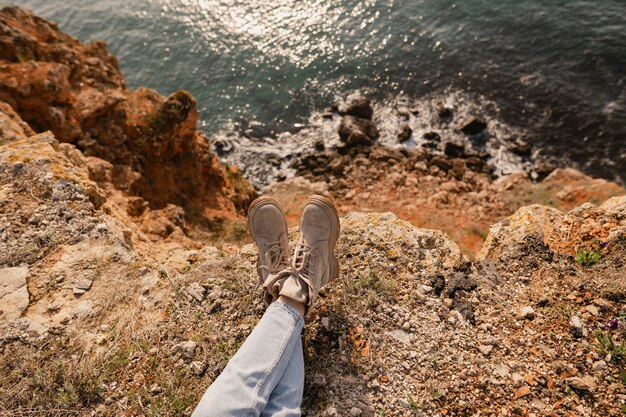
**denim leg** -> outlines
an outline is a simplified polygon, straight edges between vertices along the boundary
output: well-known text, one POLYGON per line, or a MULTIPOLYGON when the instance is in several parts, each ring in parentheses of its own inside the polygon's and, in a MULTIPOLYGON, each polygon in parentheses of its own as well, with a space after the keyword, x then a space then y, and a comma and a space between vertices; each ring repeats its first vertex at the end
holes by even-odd
POLYGON ((295 349, 301 342, 301 335, 303 320, 291 306, 275 301, 268 308, 260 321, 241 347, 231 359, 223 371, 206 391, 192 416, 197 417, 239 417, 258 416, 264 410, 273 391, 282 378, 295 349))
POLYGON ((302 343, 301 338, 298 338, 297 344, 294 349, 291 357, 282 378, 273 391, 265 408, 261 413, 261 417, 301 417, 301 406, 303 394, 304 382, 304 365, 302 343))

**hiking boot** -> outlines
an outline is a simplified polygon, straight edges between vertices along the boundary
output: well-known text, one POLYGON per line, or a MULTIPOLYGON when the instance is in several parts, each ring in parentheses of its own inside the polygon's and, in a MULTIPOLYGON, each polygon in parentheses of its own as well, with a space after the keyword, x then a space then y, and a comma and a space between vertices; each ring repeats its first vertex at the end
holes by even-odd
POLYGON ((287 223, 278 202, 268 197, 260 197, 253 201, 249 208, 248 221, 249 230, 258 248, 257 271, 265 291, 264 298, 268 304, 277 299, 283 283, 289 275, 290 266, 289 259, 289 247, 287 223))
POLYGON ((320 288, 338 276, 338 262, 334 252, 334 248, 339 235, 340 226, 337 212, 332 202, 325 197, 314 195, 309 197, 304 206, 300 223, 300 239, 295 249, 292 264, 291 276, 285 281, 279 294, 304 303, 306 308, 305 316, 311 313, 320 288))

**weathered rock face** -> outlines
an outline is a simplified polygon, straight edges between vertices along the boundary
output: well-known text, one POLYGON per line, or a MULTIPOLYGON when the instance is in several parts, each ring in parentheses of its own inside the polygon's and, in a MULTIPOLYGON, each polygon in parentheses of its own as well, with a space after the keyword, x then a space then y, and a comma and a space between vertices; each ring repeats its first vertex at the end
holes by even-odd
POLYGON ((341 222, 342 233, 341 240, 341 247, 348 250, 348 253, 360 254, 368 251, 368 247, 374 247, 376 252, 386 252, 391 259, 396 258, 406 259, 414 262, 416 267, 424 277, 434 277, 437 273, 448 272, 463 268, 467 264, 467 260, 462 254, 457 245, 450 241, 444 233, 436 230, 419 229, 407 222, 400 219, 392 213, 371 213, 355 212, 347 215, 341 222))
POLYGON ((614 246, 626 244, 626 196, 611 198, 598 207, 588 203, 566 213, 548 207, 537 205, 522 207, 511 216, 492 226, 478 257, 481 258, 518 259, 527 257, 551 259, 553 252, 575 255, 578 249, 605 249, 609 252, 614 246))
POLYGON ((71 144, 59 144, 49 132, 0 146, 0 266, 4 265, 17 266, 23 263, 30 264, 41 258, 61 242, 79 239, 81 234, 89 233, 95 226, 92 213, 101 208, 106 200, 104 193, 88 176, 87 168, 83 155, 71 144))
MULTIPOLYGON (((141 197, 151 209, 159 210, 172 203, 184 209, 186 221, 210 230, 218 229, 225 220, 244 212, 255 193, 235 168, 222 166, 210 150, 208 140, 196 128, 198 115, 196 102, 189 93, 180 90, 166 99, 150 89, 127 90, 115 57, 109 54, 103 41, 87 45, 59 31, 55 25, 17 7, 6 7, 0 13, 0 101, 5 102, 36 132, 51 130, 59 141, 72 143, 87 156, 100 158, 112 163, 111 178, 114 188, 130 195, 141 197)), ((13 125, 2 140, 6 141, 20 138, 20 132, 13 125)), ((10 117, 9 110, 0 118, 0 122, 10 117)))
POLYGON ((0 320, 8 320, 18 318, 27 309, 29 302, 29 296, 27 288, 28 267, 15 267, 13 268, 0 268, 0 320))

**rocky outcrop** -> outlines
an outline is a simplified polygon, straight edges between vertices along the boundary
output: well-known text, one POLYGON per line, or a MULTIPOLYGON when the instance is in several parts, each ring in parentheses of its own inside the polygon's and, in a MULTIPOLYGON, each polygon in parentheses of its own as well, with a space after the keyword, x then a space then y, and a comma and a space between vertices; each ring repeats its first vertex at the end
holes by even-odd
MULTIPOLYGON (((196 128, 198 113, 194 98, 183 90, 165 98, 152 90, 141 88, 133 92, 127 90, 116 59, 108 53, 104 41, 85 45, 63 33, 53 24, 17 7, 6 7, 0 13, 0 102, 4 102, 0 122, 12 117, 12 109, 36 132, 52 131, 57 140, 75 145, 85 156, 101 158, 111 164, 108 177, 114 189, 126 195, 141 198, 150 209, 161 210, 170 204, 182 207, 187 222, 203 231, 218 232, 225 222, 243 212, 256 193, 234 167, 221 165, 211 150, 208 141, 196 128)), ((21 138, 20 131, 15 126, 1 139, 5 142, 21 138)))
POLYGON ((522 207, 511 216, 492 226, 486 240, 478 256, 479 258, 520 259, 527 257, 544 257, 549 260, 554 252, 575 256, 578 250, 601 248, 608 253, 613 247, 626 244, 626 196, 611 198, 599 206, 585 204, 565 214, 559 210, 538 205, 522 207))

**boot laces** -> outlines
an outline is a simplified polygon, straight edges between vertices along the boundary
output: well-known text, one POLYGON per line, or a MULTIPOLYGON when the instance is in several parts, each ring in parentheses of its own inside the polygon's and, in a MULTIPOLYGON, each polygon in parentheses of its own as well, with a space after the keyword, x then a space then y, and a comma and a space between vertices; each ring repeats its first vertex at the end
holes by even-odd
POLYGON ((283 239, 278 241, 265 244, 270 247, 265 253, 265 259, 266 263, 260 266, 260 268, 268 271, 268 273, 272 274, 289 267, 289 263, 287 257, 285 257, 285 248, 283 239))
POLYGON ((296 247, 293 260, 293 270, 299 275, 304 278, 310 279, 310 277, 314 275, 314 262, 312 262, 312 259, 316 259, 316 255, 312 255, 312 251, 318 247, 309 245, 305 243, 301 240, 296 247))

